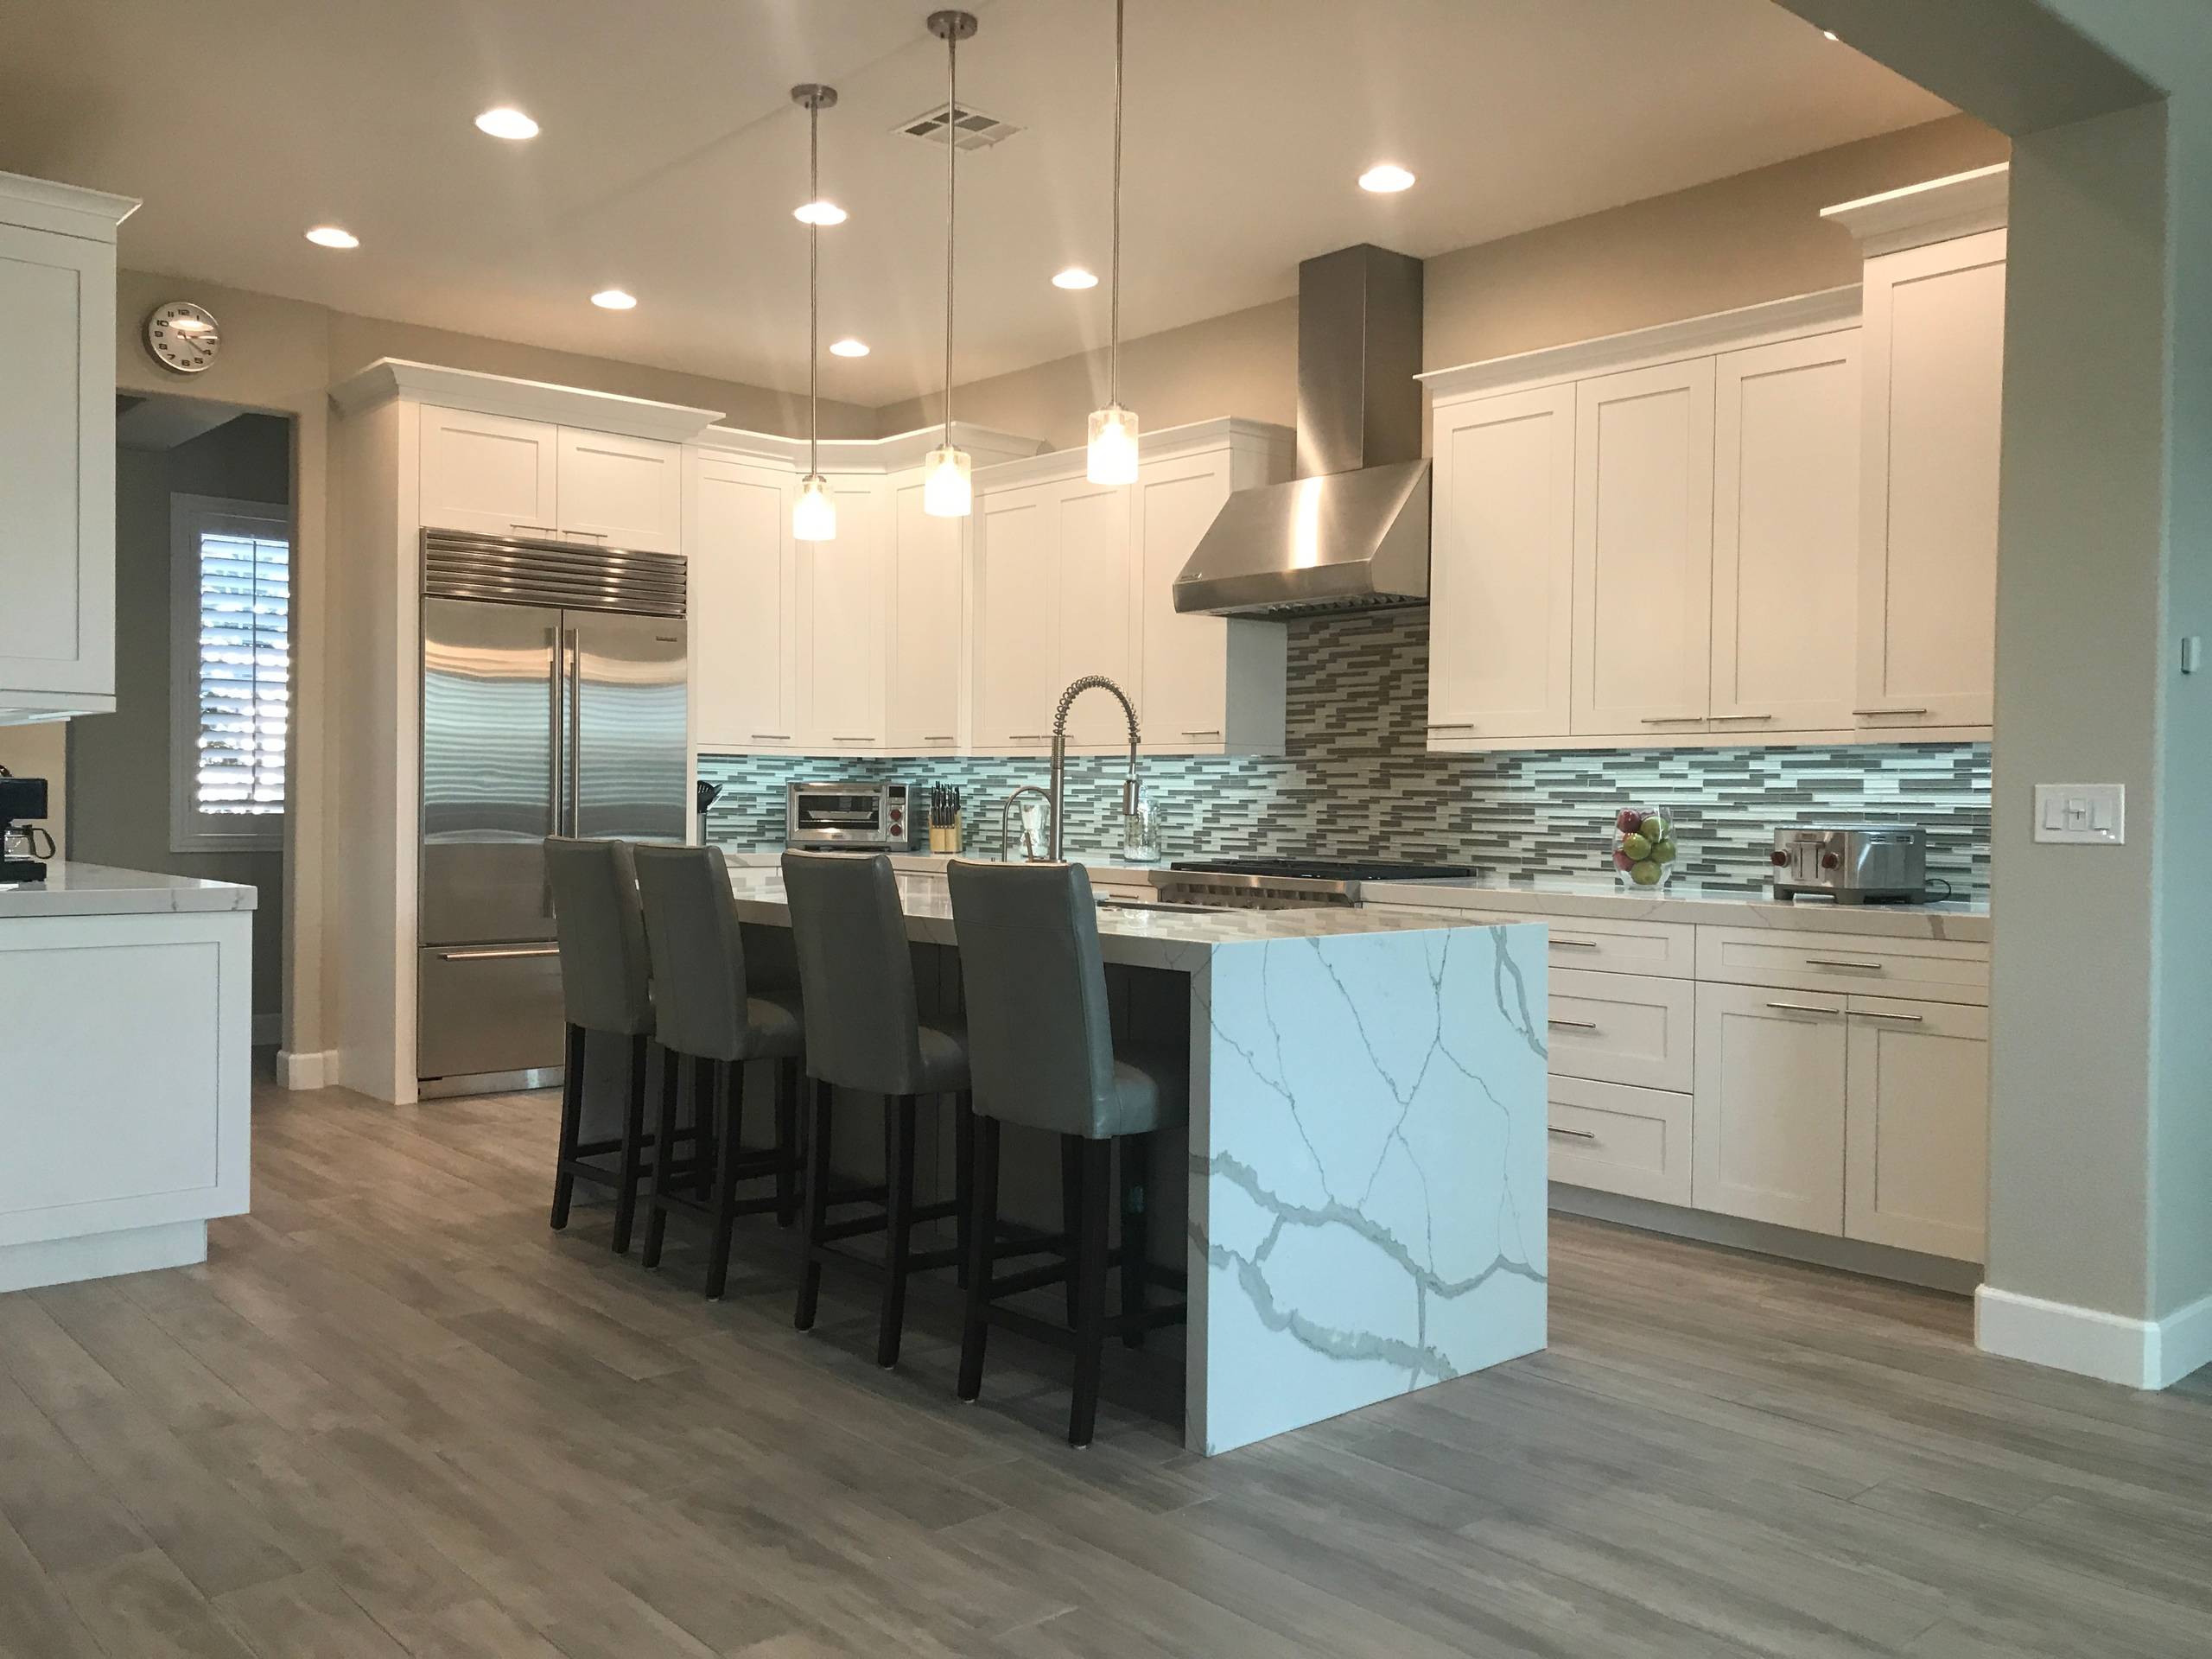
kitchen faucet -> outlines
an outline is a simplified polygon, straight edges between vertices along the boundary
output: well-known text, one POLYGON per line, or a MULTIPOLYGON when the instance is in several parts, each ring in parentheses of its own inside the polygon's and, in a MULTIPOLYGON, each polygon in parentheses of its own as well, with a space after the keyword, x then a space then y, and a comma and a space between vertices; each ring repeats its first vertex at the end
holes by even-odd
POLYGON ((1129 697, 1114 681, 1103 676, 1091 675, 1076 679, 1061 696, 1055 715, 1052 739, 1050 798, 1051 802, 1050 852, 1054 861, 1064 858, 1064 798, 1065 775, 1067 719, 1071 703, 1084 691, 1095 689, 1109 691, 1122 703, 1127 717, 1128 734, 1128 772, 1122 787, 1122 810, 1125 815, 1136 814, 1142 797, 1138 772, 1139 727, 1137 714, 1129 697))

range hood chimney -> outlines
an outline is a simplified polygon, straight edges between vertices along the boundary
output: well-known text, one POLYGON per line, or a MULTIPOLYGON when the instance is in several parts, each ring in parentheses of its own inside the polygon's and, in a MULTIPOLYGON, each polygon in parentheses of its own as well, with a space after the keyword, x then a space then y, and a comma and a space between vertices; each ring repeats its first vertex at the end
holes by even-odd
POLYGON ((1422 455, 1421 357, 1423 274, 1421 261, 1364 243, 1306 260, 1300 267, 1296 481, 1236 492, 1211 525, 1173 586, 1174 607, 1181 613, 1272 616, 1427 604, 1430 587, 1431 465, 1422 455))

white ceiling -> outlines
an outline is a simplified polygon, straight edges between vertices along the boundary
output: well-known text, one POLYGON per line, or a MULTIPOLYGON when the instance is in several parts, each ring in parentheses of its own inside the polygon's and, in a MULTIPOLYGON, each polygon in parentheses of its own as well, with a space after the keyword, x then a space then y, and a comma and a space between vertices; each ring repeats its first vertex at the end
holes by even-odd
MULTIPOLYGON (((147 206, 123 228, 124 263, 397 319, 780 387, 804 386, 805 241, 789 210, 804 197, 805 125, 787 89, 818 78, 842 94, 823 121, 824 190, 853 216, 823 237, 823 340, 856 333, 875 348, 866 360, 823 359, 823 395, 880 405, 941 385, 944 154, 891 130, 944 99, 944 48, 925 32, 928 0, 38 0, 0 9, 0 168, 143 196, 147 206), (527 109, 544 131, 520 146, 478 135, 474 115, 501 101, 527 109), (314 249, 301 232, 330 220, 363 238, 353 254, 314 249), (631 314, 596 310, 586 296, 614 283, 640 296, 631 314)), ((1290 294, 1299 258, 1363 238, 1424 257, 1943 115, 1948 106, 1761 0, 1129 0, 1124 334, 1142 334, 1290 294), (1390 199, 1357 190, 1355 175, 1382 157, 1414 168, 1419 185, 1390 199)), ((1046 279, 1066 262, 1106 264, 1111 63, 1110 0, 981 0, 979 35, 962 51, 962 101, 1025 128, 1004 145, 961 159, 960 380, 1065 355, 1103 337, 1107 290, 1058 291, 1046 279)))

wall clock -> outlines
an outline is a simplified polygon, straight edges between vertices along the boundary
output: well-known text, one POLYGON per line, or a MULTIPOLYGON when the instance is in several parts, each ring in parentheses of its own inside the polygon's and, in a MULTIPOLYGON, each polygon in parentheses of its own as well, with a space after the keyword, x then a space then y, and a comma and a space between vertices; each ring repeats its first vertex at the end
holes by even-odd
POLYGON ((220 346, 220 334, 215 318, 200 305, 181 301, 161 303, 148 317, 145 327, 146 343, 154 358, 166 368, 179 374, 197 374, 213 366, 220 346))

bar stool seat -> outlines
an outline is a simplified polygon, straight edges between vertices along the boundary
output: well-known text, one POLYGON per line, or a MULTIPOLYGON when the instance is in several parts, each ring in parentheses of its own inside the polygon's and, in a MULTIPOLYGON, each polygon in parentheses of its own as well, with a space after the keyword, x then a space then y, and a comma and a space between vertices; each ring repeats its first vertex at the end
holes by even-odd
POLYGON ((1141 1052, 1118 1052, 1114 1058, 1109 1109, 1097 1119, 1095 1139, 1111 1140, 1179 1125, 1187 1121, 1188 1064, 1178 1056, 1141 1052))

